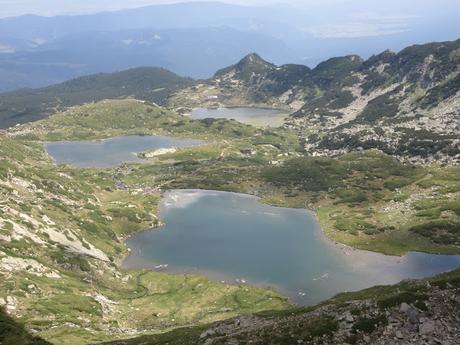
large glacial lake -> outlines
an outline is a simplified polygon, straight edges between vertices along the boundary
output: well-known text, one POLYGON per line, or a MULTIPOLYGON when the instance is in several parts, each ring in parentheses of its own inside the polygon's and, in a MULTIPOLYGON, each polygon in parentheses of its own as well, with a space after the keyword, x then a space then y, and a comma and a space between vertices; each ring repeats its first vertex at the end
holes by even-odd
POLYGON ((234 108, 197 108, 193 109, 190 115, 194 119, 217 118, 233 119, 240 122, 258 126, 278 127, 283 125, 285 119, 288 115, 287 112, 281 110, 264 108, 256 108, 236 107, 234 108))
POLYGON ((303 305, 313 304, 326 299, 340 292, 357 290, 376 285, 396 283, 404 279, 426 277, 460 267, 460 256, 432 255, 412 252, 402 257, 394 257, 366 251, 356 250, 329 241, 322 232, 313 214, 306 210, 273 207, 260 203, 256 197, 240 194, 212 191, 190 190, 176 190, 165 194, 160 207, 160 215, 165 224, 160 228, 139 233, 126 241, 132 253, 124 262, 125 268, 147 268, 160 269, 172 273, 203 274, 215 280, 230 283, 246 283, 264 287, 272 287, 288 297, 295 303, 303 305))
POLYGON ((136 155, 147 150, 151 150, 163 148, 184 147, 199 145, 204 142, 198 140, 178 139, 173 137, 152 135, 134 135, 130 136, 123 136, 100 140, 84 141, 73 141, 49 142, 44 144, 46 150, 57 164, 70 164, 79 167, 91 167, 100 168, 115 167, 127 162, 139 162, 144 161, 136 155))

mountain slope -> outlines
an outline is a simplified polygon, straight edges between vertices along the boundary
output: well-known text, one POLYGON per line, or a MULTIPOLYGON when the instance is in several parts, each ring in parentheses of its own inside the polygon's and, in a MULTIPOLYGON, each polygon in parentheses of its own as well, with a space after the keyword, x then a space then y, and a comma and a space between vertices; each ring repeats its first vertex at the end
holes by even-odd
POLYGON ((314 155, 331 155, 359 148, 377 148, 389 154, 418 161, 436 160, 441 161, 460 161, 460 40, 449 42, 433 43, 409 47, 398 53, 386 51, 365 61, 355 55, 330 59, 311 70, 306 66, 293 65, 275 66, 254 55, 247 56, 241 62, 220 71, 211 79, 197 85, 192 89, 179 90, 170 100, 170 106, 184 104, 191 106, 241 105, 287 107, 294 113, 287 125, 297 130, 305 140, 305 150, 314 155), (255 63, 250 64, 251 58, 255 63))
POLYGON ((163 104, 170 92, 193 83, 191 79, 181 77, 164 69, 156 68, 137 68, 120 72, 108 74, 103 73, 79 78, 60 84, 40 89, 24 90, 0 94, 0 128, 6 128, 21 123, 29 122, 43 118, 63 108, 79 104, 107 99, 124 98, 132 97, 143 100, 163 104))
MULTIPOLYGON (((417 343, 422 344, 457 344, 460 339, 457 311, 460 304, 460 270, 430 279, 415 281, 407 281, 394 286, 380 286, 357 292, 341 294, 316 306, 279 312, 266 312, 252 316, 243 316, 206 326, 185 328, 154 336, 146 336, 136 339, 127 340, 123 343, 127 345, 194 345, 253 344, 257 345, 312 344, 334 345, 339 344, 370 344, 377 345, 417 343)), ((121 344, 117 342, 108 344, 121 344)))
POLYGON ((265 290, 245 285, 225 285, 197 275, 174 275, 159 271, 123 269, 122 263, 128 252, 124 240, 133 233, 159 226, 158 209, 162 187, 159 179, 165 178, 171 182, 181 177, 182 155, 186 156, 187 171, 195 171, 200 161, 190 162, 197 155, 220 157, 220 149, 207 146, 186 149, 166 164, 141 164, 137 167, 167 169, 163 172, 149 172, 149 181, 155 181, 156 187, 135 187, 125 180, 126 166, 112 169, 79 169, 64 165, 55 165, 45 151, 41 142, 57 140, 98 139, 117 136, 140 134, 159 134, 188 137, 200 134, 223 146, 225 139, 254 136, 259 130, 253 127, 224 120, 212 122, 189 119, 154 105, 133 100, 111 100, 72 108, 41 121, 29 124, 31 130, 17 135, 0 133, 0 279, 0 303, 10 315, 26 325, 27 329, 56 344, 80 345, 105 341, 196 324, 206 323, 256 311, 287 308, 289 304, 287 300, 272 290, 265 290))
POLYGON ((0 307, 0 344, 7 345, 50 345, 52 344, 38 337, 33 336, 26 331, 22 325, 8 315, 2 307, 0 307))
POLYGON ((330 154, 339 151, 361 148, 378 148, 390 154, 417 160, 460 161, 460 85, 459 81, 460 65, 460 40, 451 42, 435 43, 409 47, 397 54, 387 52, 371 58, 350 74, 355 80, 353 84, 341 89, 351 93, 354 97, 340 107, 331 106, 338 98, 332 98, 321 109, 312 109, 307 104, 295 115, 303 121, 303 129, 321 126, 327 128, 319 130, 319 137, 310 138, 308 147, 311 152, 330 154))
POLYGON ((218 71, 213 78, 193 85, 191 81, 160 69, 135 69, 124 72, 86 77, 60 85, 36 90, 19 91, 0 95, 0 112, 1 128, 40 118, 60 107, 108 98, 134 97, 163 104, 170 93, 175 92, 167 103, 173 108, 204 106, 234 106, 245 105, 287 108, 294 113, 287 125, 298 131, 304 141, 304 147, 311 155, 331 155, 359 148, 377 148, 389 154, 416 161, 459 161, 460 147, 460 40, 450 42, 434 43, 409 47, 398 53, 386 51, 365 61, 355 55, 329 59, 313 69, 300 65, 289 65, 277 66, 264 60, 257 54, 250 54, 236 64, 218 71))

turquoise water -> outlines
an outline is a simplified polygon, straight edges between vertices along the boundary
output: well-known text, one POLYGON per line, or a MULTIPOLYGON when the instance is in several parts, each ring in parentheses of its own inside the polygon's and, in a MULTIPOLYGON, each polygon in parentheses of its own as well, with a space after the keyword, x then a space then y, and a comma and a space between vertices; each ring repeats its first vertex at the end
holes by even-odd
POLYGON ((115 167, 127 162, 143 162, 141 158, 137 157, 137 153, 149 150, 164 148, 183 147, 199 145, 204 142, 197 140, 192 140, 178 139, 166 136, 146 136, 134 135, 132 136, 122 136, 103 140, 85 141, 61 142, 53 142, 45 143, 45 148, 48 153, 54 160, 57 164, 70 164, 79 167, 115 167))
POLYGON ((216 118, 221 118, 237 120, 237 121, 258 126, 267 126, 276 127, 280 126, 284 123, 284 119, 289 115, 285 112, 277 109, 255 108, 235 107, 237 108, 195 108, 190 114, 193 119, 216 118))
POLYGON ((347 247, 335 244, 325 238, 313 214, 305 210, 272 207, 259 203, 257 198, 246 195, 212 191, 179 190, 165 193, 160 209, 160 215, 166 226, 138 234, 126 241, 133 253, 123 262, 126 268, 153 268, 175 273, 191 273, 204 274, 215 280, 230 283, 245 283, 272 287, 289 297, 295 303, 306 305, 324 300, 340 292, 356 290, 380 284, 396 283, 403 279, 425 277, 460 267, 460 256, 445 256, 416 253, 410 253, 403 257, 393 257, 365 251, 353 250, 347 247))

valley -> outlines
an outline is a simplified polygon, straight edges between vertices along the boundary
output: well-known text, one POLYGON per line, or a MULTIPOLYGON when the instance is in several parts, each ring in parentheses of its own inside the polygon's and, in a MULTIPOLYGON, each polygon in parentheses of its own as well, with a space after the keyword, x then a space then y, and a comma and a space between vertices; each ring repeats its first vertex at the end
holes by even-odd
POLYGON ((230 286, 214 283, 203 277, 193 276, 174 276, 159 272, 135 270, 125 271, 118 264, 128 252, 122 240, 133 233, 157 225, 156 209, 159 201, 157 194, 128 190, 117 190, 112 172, 103 170, 79 170, 71 168, 56 168, 45 154, 42 147, 2 137, 2 156, 8 159, 2 161, 2 209, 1 213, 2 245, 0 268, 4 282, 1 288, 2 304, 7 312, 26 323, 29 329, 54 343, 69 344, 81 344, 143 334, 149 330, 156 332, 192 323, 207 322, 257 310, 285 308, 289 305, 285 299, 273 292, 245 286, 230 286))
MULTIPOLYGON (((292 213, 311 209, 328 240, 371 265, 378 272, 383 261, 361 258, 358 249, 389 255, 460 254, 460 204, 459 127, 458 49, 458 41, 410 48, 397 56, 387 53, 366 61, 354 56, 330 60, 312 70, 304 66, 274 66, 252 53, 236 65, 217 72, 213 79, 196 82, 186 80, 182 86, 166 78, 167 89, 158 103, 133 80, 131 92, 117 89, 117 81, 109 93, 94 97, 72 98, 92 83, 90 77, 75 91, 72 87, 70 100, 56 105, 41 91, 24 91, 0 96, 18 103, 30 101, 23 124, 15 125, 19 110, 3 104, 2 113, 10 124, 0 135, 0 240, 2 244, 0 255, 0 303, 8 314, 25 325, 27 331, 54 344, 77 345, 140 337, 127 343, 187 343, 188 337, 195 337, 196 343, 217 344, 240 337, 260 343, 275 333, 281 345, 287 334, 298 334, 297 324, 308 321, 301 338, 304 342, 324 336, 331 341, 364 340, 363 332, 355 332, 361 326, 369 331, 369 341, 386 327, 389 316, 401 319, 400 304, 412 304, 419 316, 431 320, 427 304, 437 316, 452 295, 452 308, 458 305, 458 270, 430 280, 376 288, 326 299, 345 288, 336 282, 337 289, 303 304, 322 303, 315 307, 297 308, 278 290, 245 283, 240 280, 222 284, 195 272, 173 274, 145 267, 125 268, 122 263, 129 253, 125 241, 144 230, 161 227, 160 200, 172 190, 206 190, 250 194, 271 207, 293 208, 292 213), (166 144, 125 147, 125 156, 103 165, 107 150, 82 167, 53 163, 51 146, 62 144, 83 145, 81 141, 98 146, 125 138, 149 140, 149 135, 173 140, 166 144), (230 119, 181 115, 195 108, 268 107, 293 113, 282 126, 255 126, 230 119), (366 315, 349 321, 340 318, 341 313, 366 315), (267 334, 271 320, 278 320, 282 326, 267 334), (252 320, 239 317, 256 314, 252 320)), ((435 262, 433 271, 423 260, 407 263, 424 267, 420 274, 397 275, 386 281, 360 281, 348 289, 355 290, 375 284, 395 283, 404 278, 437 274, 457 266, 455 259, 447 266, 435 262)), ((455 336, 455 319, 449 311, 444 320, 451 328, 443 336, 455 336)), ((80 152, 82 159, 97 151, 92 147, 80 152)), ((325 268, 310 278, 322 277, 325 268)), ((119 153, 117 146, 107 149, 119 153)), ((156 82, 147 83, 150 90, 156 82)), ((58 163, 74 163, 57 159, 58 163)))

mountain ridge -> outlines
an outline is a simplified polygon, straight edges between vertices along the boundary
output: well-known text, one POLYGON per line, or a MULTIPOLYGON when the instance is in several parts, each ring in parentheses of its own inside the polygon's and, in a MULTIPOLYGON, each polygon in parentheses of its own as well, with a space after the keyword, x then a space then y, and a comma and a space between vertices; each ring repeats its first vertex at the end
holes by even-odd
POLYGON ((172 98, 171 106, 181 102, 192 106, 234 106, 241 105, 270 106, 288 109, 294 113, 286 125, 297 130, 305 140, 305 150, 314 155, 332 155, 358 148, 376 148, 404 159, 414 159, 418 161, 429 161, 460 162, 459 131, 460 127, 460 40, 446 42, 439 42, 410 46, 398 53, 387 51, 365 60, 356 55, 332 58, 311 69, 293 65, 275 66, 260 58, 257 71, 251 66, 241 69, 250 56, 245 57, 239 63, 222 70, 214 78, 200 83, 199 89, 203 93, 216 95, 218 101, 208 99, 199 93, 193 95, 187 90, 180 90, 172 98))
POLYGON ((21 90, 0 94, 0 128, 5 128, 21 123, 38 120, 67 107, 80 104, 97 101, 108 98, 123 98, 134 97, 143 100, 160 104, 164 104, 170 92, 193 83, 192 79, 181 77, 163 68, 149 67, 140 67, 119 72, 109 73, 102 73, 78 78, 45 88, 21 90))
MULTIPOLYGON (((286 126, 296 130, 303 139, 305 151, 313 155, 333 155, 359 148, 376 148, 401 159, 421 162, 428 161, 458 162, 460 158, 459 118, 460 108, 460 40, 410 46, 397 53, 388 50, 364 60, 356 55, 330 58, 312 69, 304 65, 289 64, 278 66, 265 60, 256 53, 248 54, 236 63, 216 72, 213 78, 194 82, 190 79, 178 77, 161 69, 156 70, 169 75, 171 85, 163 88, 162 76, 151 75, 148 82, 142 73, 129 77, 130 91, 123 89, 123 79, 108 92, 103 92, 98 98, 90 93, 85 96, 85 91, 62 93, 62 87, 80 82, 87 83, 88 87, 104 89, 104 74, 85 77, 52 87, 0 94, 0 116, 2 128, 44 117, 63 107, 109 98, 132 97, 167 105, 171 108, 218 106, 239 106, 244 105, 282 108, 293 113, 286 126), (153 93, 147 89, 163 89, 153 93), (56 99, 54 93, 59 94, 62 99, 56 99), (91 85, 94 78, 98 80, 91 85)), ((137 70, 132 69, 127 72, 114 73, 112 77, 127 75, 137 70)))

